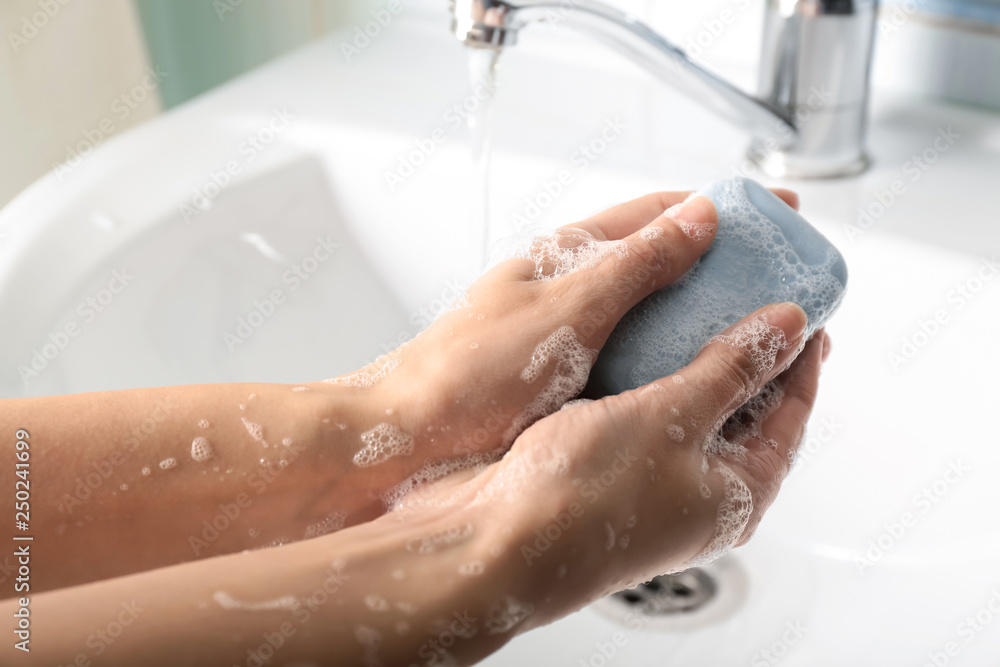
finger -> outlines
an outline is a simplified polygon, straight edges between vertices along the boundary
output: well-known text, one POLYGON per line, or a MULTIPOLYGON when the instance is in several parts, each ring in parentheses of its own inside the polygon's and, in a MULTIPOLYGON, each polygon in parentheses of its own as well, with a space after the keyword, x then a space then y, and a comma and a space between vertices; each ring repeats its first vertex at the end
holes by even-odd
MULTIPOLYGON (((575 224, 565 225, 563 229, 571 228, 584 230, 599 240, 615 240, 624 238, 637 232, 671 208, 691 198, 693 191, 671 191, 654 193, 613 207, 575 224)), ((799 196, 793 191, 781 188, 775 188, 771 191, 794 209, 799 210, 799 196)))
POLYGON ((585 271, 578 271, 565 277, 563 281, 566 290, 580 295, 579 302, 586 311, 600 310, 606 326, 602 326, 601 335, 608 335, 621 316, 649 294, 679 279, 711 245, 718 224, 714 204, 704 196, 695 198, 668 210, 641 229, 607 248, 606 255, 596 265, 585 271))
POLYGON ((797 211, 799 210, 800 202, 800 198, 796 192, 782 188, 773 188, 770 190, 792 208, 797 211))
POLYGON ((688 191, 657 192, 610 208, 580 222, 562 227, 584 230, 599 240, 618 240, 637 232, 672 207, 685 201, 692 193, 688 191))
POLYGON ((746 484, 753 499, 753 511, 737 545, 743 545, 750 539, 766 512, 777 496, 801 442, 816 399, 825 337, 825 332, 818 332, 808 343, 789 369, 778 378, 784 389, 784 396, 779 406, 761 425, 761 439, 749 439, 744 446, 746 454, 743 460, 732 460, 727 462, 746 484))
POLYGON ((718 420, 727 416, 757 393, 769 381, 789 365, 800 352, 807 319, 805 312, 795 303, 779 303, 759 309, 711 340, 688 366, 679 372, 691 391, 687 394, 702 407, 711 419, 718 420))
POLYGON ((778 379, 784 389, 784 396, 778 408, 762 423, 762 435, 775 446, 765 446, 768 451, 773 452, 789 466, 804 435, 807 423, 817 398, 820 372, 827 334, 821 329, 815 334, 789 368, 778 379))
MULTIPOLYGON (((676 217, 677 207, 692 197, 692 191, 656 192, 616 206, 615 206, 582 221, 560 227, 559 230, 567 232, 578 230, 584 231, 598 241, 619 240, 633 235, 640 231, 661 216, 676 217)), ((529 280, 535 274, 536 265, 532 258, 518 257, 506 260, 487 273, 500 280, 529 280)), ((797 209, 799 201, 798 197, 793 191, 782 189, 771 190, 789 205, 797 209)))

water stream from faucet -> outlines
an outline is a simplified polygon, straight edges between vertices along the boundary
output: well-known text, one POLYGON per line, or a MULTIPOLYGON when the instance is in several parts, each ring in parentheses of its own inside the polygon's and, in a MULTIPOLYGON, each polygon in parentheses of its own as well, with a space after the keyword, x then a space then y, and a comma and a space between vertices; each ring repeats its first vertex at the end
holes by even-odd
POLYGON ((489 247, 495 232, 491 227, 489 209, 492 111, 496 87, 497 67, 500 51, 495 49, 474 49, 468 49, 468 67, 473 94, 480 103, 467 115, 467 124, 470 132, 471 156, 472 160, 470 196, 469 246, 474 258, 475 275, 481 273, 487 266, 489 247))

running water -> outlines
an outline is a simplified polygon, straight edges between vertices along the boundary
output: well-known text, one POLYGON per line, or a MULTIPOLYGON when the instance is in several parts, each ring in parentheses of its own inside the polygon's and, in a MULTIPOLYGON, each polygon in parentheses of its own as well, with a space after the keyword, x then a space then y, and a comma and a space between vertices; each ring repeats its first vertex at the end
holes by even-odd
POLYGON ((472 95, 479 103, 471 111, 467 117, 472 153, 472 178, 470 203, 471 207, 469 226, 469 247, 474 254, 473 277, 484 271, 487 265, 489 247, 496 231, 491 228, 489 212, 489 180, 491 149, 491 119, 496 86, 497 64, 501 50, 473 48, 468 50, 468 63, 472 95))

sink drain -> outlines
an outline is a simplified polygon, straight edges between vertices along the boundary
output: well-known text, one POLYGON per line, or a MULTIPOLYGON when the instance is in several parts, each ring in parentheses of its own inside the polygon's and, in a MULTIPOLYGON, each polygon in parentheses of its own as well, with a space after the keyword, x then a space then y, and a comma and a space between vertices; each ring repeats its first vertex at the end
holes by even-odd
POLYGON ((714 579, 702 568, 693 568, 676 574, 661 575, 632 589, 615 593, 612 597, 627 605, 640 607, 643 613, 651 615, 659 615, 685 613, 691 613, 702 607, 716 596, 717 585, 714 579))
POLYGON ((731 617, 742 605, 746 598, 748 589, 746 572, 735 557, 728 555, 707 566, 689 569, 679 573, 659 576, 634 588, 621 591, 605 598, 594 605, 594 609, 616 621, 633 626, 636 618, 642 619, 642 627, 664 631, 686 631, 719 623, 731 617))

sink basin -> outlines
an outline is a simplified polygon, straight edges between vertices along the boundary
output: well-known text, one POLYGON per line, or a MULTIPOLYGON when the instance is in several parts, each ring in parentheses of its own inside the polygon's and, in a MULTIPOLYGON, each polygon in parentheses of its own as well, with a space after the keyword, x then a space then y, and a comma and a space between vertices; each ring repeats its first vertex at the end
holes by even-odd
MULTIPOLYGON (((169 384, 251 380, 290 382, 333 376, 361 366, 416 334, 468 280, 469 148, 465 132, 450 119, 471 99, 463 49, 450 38, 443 22, 398 19, 352 63, 344 63, 337 36, 289 55, 99 147, 68 173, 49 174, 0 211, 0 393, 11 397, 169 384), (444 137, 403 182, 389 185, 385 176, 434 135, 444 137), (292 117, 281 131, 264 131, 277 113, 292 117), (241 150, 255 136, 261 150, 241 150)), ((741 608, 714 623, 680 630, 649 622, 634 630, 594 607, 516 639, 483 665, 753 665, 934 664, 994 665, 1000 644, 1000 589, 1000 524, 993 513, 1000 504, 1000 448, 986 420, 996 411, 1000 355, 999 198, 1000 115, 984 111, 876 94, 869 144, 876 164, 860 178, 783 184, 801 192, 803 214, 842 249, 853 278, 843 307, 828 328, 835 346, 799 463, 751 544, 733 553, 747 578, 741 608)), ((603 68, 549 54, 525 34, 524 46, 505 54, 495 113, 492 216, 500 232, 522 223, 551 227, 654 190, 696 188, 741 166, 747 138, 624 66, 603 68), (557 196, 540 196, 562 170, 571 181, 557 196)))

